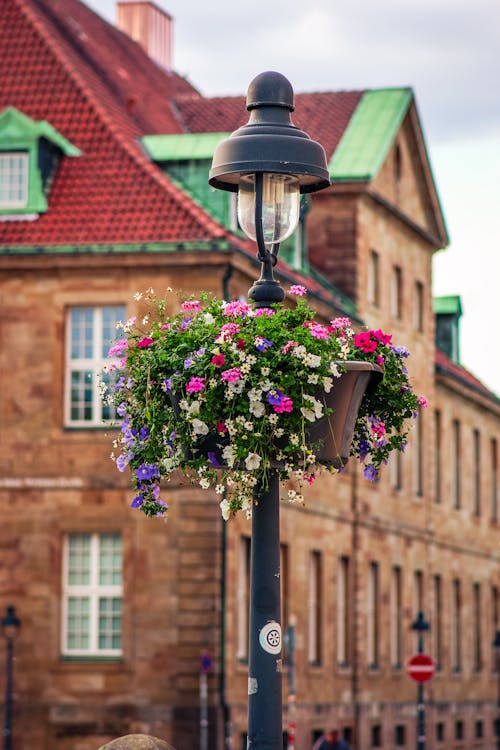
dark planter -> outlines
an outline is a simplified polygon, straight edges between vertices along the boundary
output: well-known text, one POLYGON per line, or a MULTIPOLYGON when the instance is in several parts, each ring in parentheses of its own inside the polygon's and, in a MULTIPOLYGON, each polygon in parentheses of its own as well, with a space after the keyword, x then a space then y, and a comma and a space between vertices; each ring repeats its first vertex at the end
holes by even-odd
MULTIPOLYGON (((316 452, 318 463, 339 468, 345 466, 348 460, 357 416, 363 398, 368 389, 376 387, 382 376, 382 368, 369 362, 359 361, 348 361, 341 363, 347 370, 335 379, 330 394, 319 389, 314 396, 333 412, 310 424, 305 431, 310 443, 320 443, 321 447, 316 452)), ((223 468, 227 468, 222 459, 222 449, 229 441, 223 436, 210 433, 200 439, 196 454, 206 455, 211 452, 223 468)), ((171 401, 177 416, 180 412, 176 394, 171 394, 171 401)), ((186 447, 184 447, 184 457, 187 461, 193 458, 193 452, 186 447)), ((281 438, 276 447, 281 449, 287 445, 285 438, 281 438)), ((273 462, 274 468, 280 468, 284 465, 280 462, 273 462)))
POLYGON ((330 393, 323 392, 317 398, 322 401, 327 408, 332 409, 332 413, 311 424, 307 434, 311 442, 322 441, 322 447, 316 453, 317 458, 320 463, 338 468, 345 466, 348 460, 356 421, 363 397, 369 388, 375 388, 382 378, 383 371, 379 366, 369 362, 357 361, 348 361, 344 363, 347 369, 339 378, 335 379, 333 387, 330 393))

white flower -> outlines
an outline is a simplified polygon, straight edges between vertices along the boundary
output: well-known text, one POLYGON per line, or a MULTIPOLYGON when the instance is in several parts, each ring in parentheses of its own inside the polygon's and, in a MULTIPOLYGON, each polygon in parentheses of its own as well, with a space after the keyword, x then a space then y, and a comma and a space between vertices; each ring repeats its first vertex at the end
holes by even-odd
POLYGON ((329 365, 330 372, 331 372, 333 376, 337 378, 340 377, 341 373, 336 362, 332 361, 329 365))
POLYGON ((301 407, 301 412, 305 418, 309 421, 313 422, 317 420, 323 416, 323 404, 311 395, 304 395, 304 403, 308 405, 301 407))
POLYGON ((257 388, 253 388, 248 391, 248 396, 250 401, 257 401, 261 400, 262 390, 257 388))
POLYGON ((198 414, 200 409, 200 402, 199 400, 195 400, 188 406, 187 410, 187 414, 192 415, 198 414))
POLYGON ((209 431, 209 429, 205 422, 202 421, 198 419, 194 419, 192 423, 192 427, 195 434, 200 435, 206 435, 209 431))
POLYGON ((248 470, 251 470, 259 468, 262 459, 258 454, 254 453, 249 453, 245 461, 245 465, 248 470))
POLYGON ((139 301, 141 300, 143 295, 142 292, 136 292, 133 297, 135 299, 133 300, 139 301))
POLYGON ((262 417, 265 413, 265 406, 263 402, 255 400, 251 400, 249 406, 249 410, 252 415, 256 417, 262 417))
POLYGON ((226 498, 224 499, 219 503, 223 519, 226 521, 229 520, 230 516, 230 505, 226 498))
POLYGON ((272 382, 268 379, 259 382, 259 385, 263 392, 264 391, 269 391, 273 386, 272 382))
POLYGON ((200 486, 204 489, 208 489, 210 486, 210 482, 208 478, 201 478, 199 482, 200 486))
POLYGON ((267 377, 269 375, 270 371, 269 367, 262 367, 261 370, 261 374, 265 377, 267 377))
POLYGON ((333 385, 333 381, 332 378, 328 377, 324 377, 322 383, 323 381, 323 387, 326 393, 330 392, 333 385))
POLYGON ((291 445, 298 446, 300 441, 300 439, 298 435, 294 433, 293 432, 290 436, 290 441, 291 445))
POLYGON ((235 459, 234 448, 230 445, 224 447, 222 454, 223 457, 228 466, 231 468, 233 467, 235 459))
POLYGON ((311 353, 307 353, 303 360, 306 365, 312 368, 316 368, 320 366, 321 362, 321 358, 319 355, 315 355, 311 353))
POLYGON ((284 430, 283 428, 277 428, 274 433, 277 438, 279 438, 283 436, 285 431, 284 430))
POLYGON ((277 424, 278 420, 279 419, 277 414, 273 413, 274 414, 269 415, 268 419, 269 423, 273 425, 277 424))
POLYGON ((145 315, 142 320, 142 325, 146 326, 149 321, 149 316, 147 315, 145 315))
POLYGON ((308 375, 307 382, 311 384, 317 384, 319 379, 319 375, 316 373, 312 373, 308 375))
POLYGON ((222 495, 224 492, 224 485, 220 484, 217 484, 215 488, 216 495, 217 494, 222 495))
POLYGON ((203 316, 204 323, 207 325, 210 325, 214 323, 216 321, 215 320, 211 313, 205 313, 203 316))

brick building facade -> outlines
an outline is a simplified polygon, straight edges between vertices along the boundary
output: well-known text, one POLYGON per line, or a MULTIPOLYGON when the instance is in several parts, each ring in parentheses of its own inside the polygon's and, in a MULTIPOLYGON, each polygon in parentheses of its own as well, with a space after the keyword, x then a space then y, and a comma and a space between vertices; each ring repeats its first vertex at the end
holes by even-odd
MULTIPOLYGON (((225 299, 244 295, 257 274, 255 251, 234 225, 231 204, 204 187, 216 133, 232 131, 246 119, 243 98, 205 99, 184 79, 155 65, 136 43, 73 0, 0 0, 0 163, 3 175, 30 175, 0 192, 0 612, 13 603, 23 623, 15 648, 14 736, 16 749, 94 750, 110 738, 131 732, 147 732, 172 742, 179 750, 198 746, 200 657, 208 653, 213 664, 208 676, 210 749, 222 750, 227 733, 235 750, 246 745, 249 524, 242 516, 224 524, 215 498, 199 488, 179 484, 168 488, 169 521, 149 520, 131 508, 130 482, 111 463, 113 429, 103 424, 96 382, 89 377, 100 369, 114 320, 144 313, 134 293, 149 287, 212 291, 225 299)), ((496 747, 497 680, 491 644, 500 623, 499 475, 500 401, 459 364, 454 347, 435 348, 436 330, 448 313, 431 299, 432 255, 448 241, 411 90, 388 90, 297 95, 295 121, 325 146, 335 184, 304 206, 304 223, 278 266, 281 282, 304 282, 320 318, 348 314, 359 325, 384 328, 413 352, 408 365, 417 391, 426 395, 430 405, 417 422, 406 453, 390 463, 377 483, 367 483, 353 461, 341 475, 323 477, 309 490, 305 506, 281 506, 283 627, 294 622, 297 748, 308 750, 317 732, 338 724, 357 749, 416 747, 416 689, 404 667, 417 645, 410 624, 421 609, 431 626, 424 642, 438 670, 426 689, 428 750, 496 747)), ((286 667, 284 671, 284 730, 289 717, 286 667)), ((458 316, 452 317, 451 330, 458 333, 458 316)))

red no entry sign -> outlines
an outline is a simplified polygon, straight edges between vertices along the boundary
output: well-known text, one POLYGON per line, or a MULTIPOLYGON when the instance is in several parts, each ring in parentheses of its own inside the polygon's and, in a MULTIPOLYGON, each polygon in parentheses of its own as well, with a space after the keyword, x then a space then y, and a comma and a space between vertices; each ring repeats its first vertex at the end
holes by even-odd
POLYGON ((417 682, 421 683, 431 679, 434 674, 435 668, 434 661, 429 655, 423 654, 415 654, 408 662, 407 667, 407 671, 410 677, 417 682))

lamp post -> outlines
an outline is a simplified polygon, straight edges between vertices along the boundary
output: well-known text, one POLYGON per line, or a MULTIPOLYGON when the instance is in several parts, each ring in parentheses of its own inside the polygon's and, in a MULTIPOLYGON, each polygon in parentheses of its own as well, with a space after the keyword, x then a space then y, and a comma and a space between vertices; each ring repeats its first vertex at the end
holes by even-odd
MULTIPOLYGON (((247 109, 250 113, 249 121, 216 147, 208 182, 215 188, 238 193, 238 220, 245 234, 257 243, 261 274, 249 291, 249 296, 258 308, 265 308, 284 299, 284 291, 274 277, 273 270, 276 265, 280 242, 292 234, 298 222, 300 193, 314 192, 328 186, 330 182, 324 149, 291 122, 290 114, 294 108, 293 90, 289 81, 279 73, 270 71, 259 74, 250 84, 247 94, 247 109)), ((261 498, 253 506, 252 519, 248 700, 248 750, 282 750, 282 713, 280 565, 279 506, 279 481, 277 469, 271 469, 265 486, 257 487, 255 497, 261 498)))
MULTIPOLYGON (((425 750, 426 746, 425 729, 425 715, 424 692, 424 687, 423 682, 418 682, 417 707, 417 750, 425 750)), ((430 629, 430 625, 425 619, 423 612, 419 611, 416 618, 410 628, 418 633, 417 654, 424 654, 424 633, 430 629)))
POLYGON ((12 686, 13 664, 13 654, 14 642, 20 630, 21 622, 16 614, 14 606, 7 606, 6 614, 2 619, 0 623, 2 632, 6 642, 6 678, 5 701, 4 738, 3 750, 12 750, 12 686))
POLYGON ((495 634, 494 640, 492 644, 494 652, 495 664, 496 669, 497 673, 498 683, 497 706, 498 710, 496 726, 497 750, 500 750, 500 630, 497 630, 495 634))

